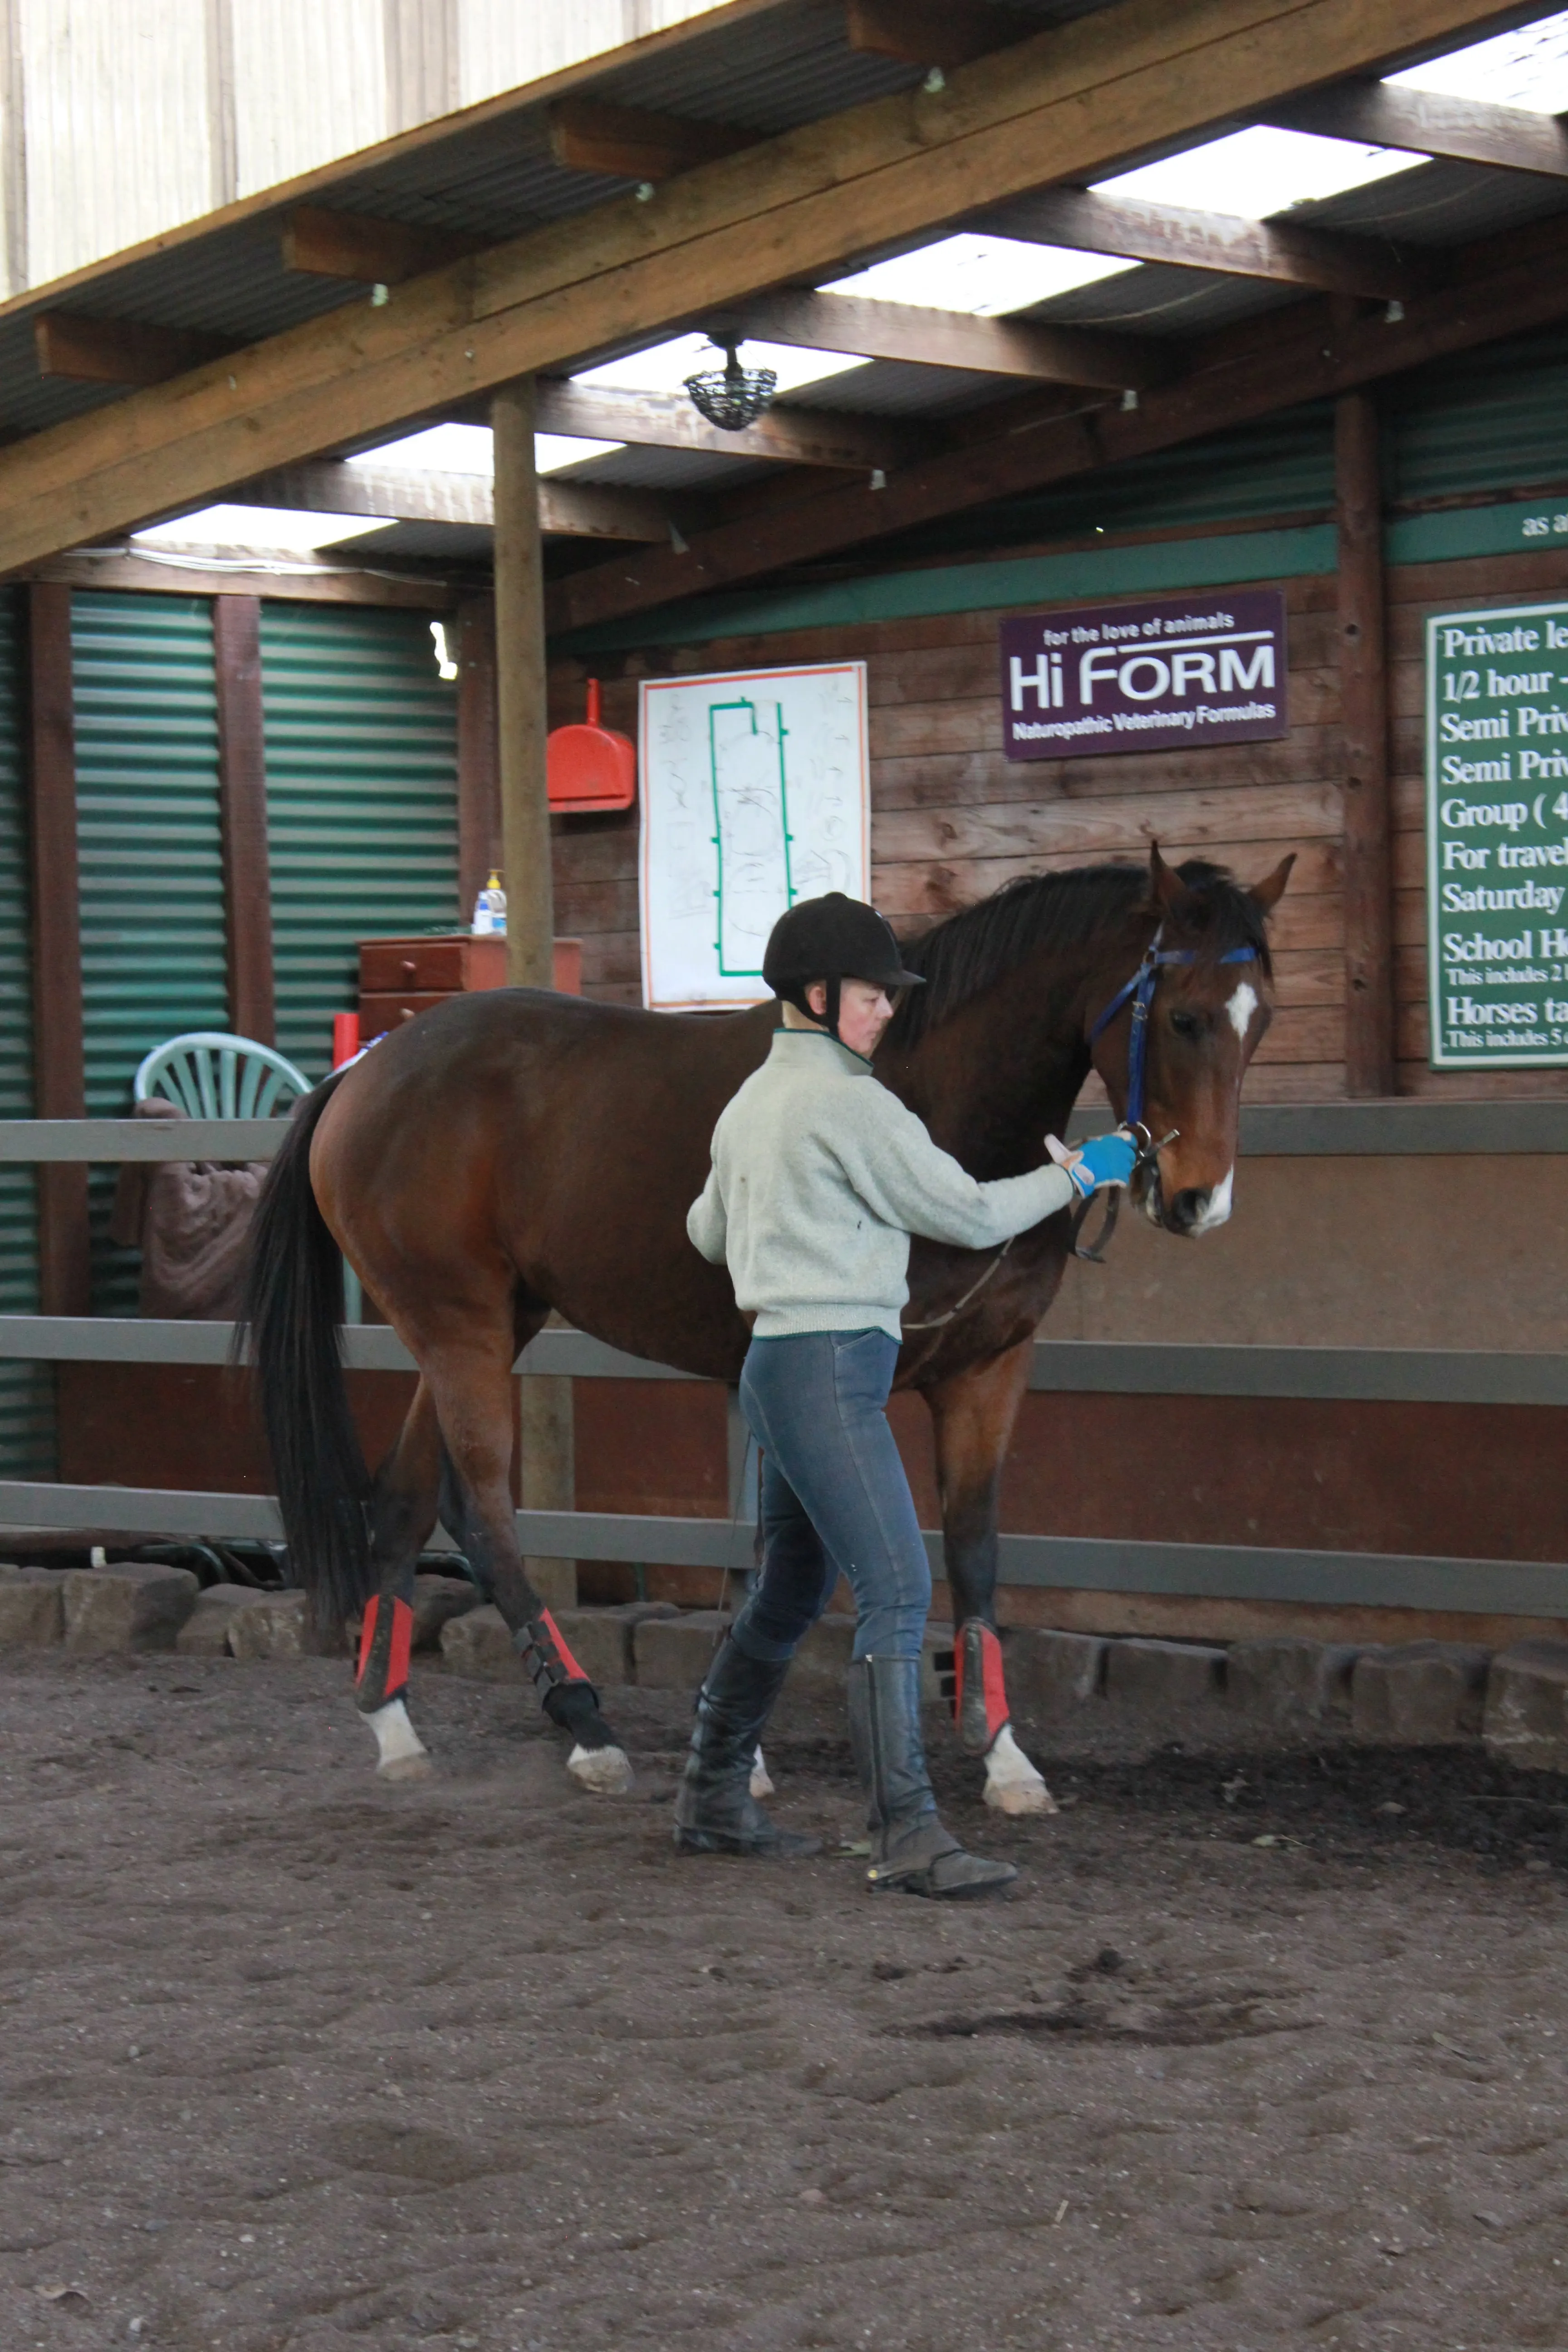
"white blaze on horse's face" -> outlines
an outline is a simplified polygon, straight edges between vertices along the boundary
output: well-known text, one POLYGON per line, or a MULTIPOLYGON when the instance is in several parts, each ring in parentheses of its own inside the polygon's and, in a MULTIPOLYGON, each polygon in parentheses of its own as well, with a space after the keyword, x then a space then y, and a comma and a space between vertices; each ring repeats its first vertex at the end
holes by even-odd
POLYGON ((1248 1030, 1259 1002, 1257 992, 1249 982, 1242 982, 1229 999, 1226 1010, 1239 1041, 1245 1045, 1248 1030))
MULTIPOLYGON (((1143 1192, 1142 1207, 1150 1222, 1191 1239, 1216 1230, 1229 1220, 1233 1205, 1235 1170, 1232 1164, 1219 1180, 1206 1184, 1182 1181, 1178 1172, 1186 1155, 1181 1147, 1161 1163, 1158 1178, 1143 1192)), ((1233 988, 1217 1014, 1208 1016, 1218 1023, 1216 1041, 1223 1057, 1229 1054, 1223 1042, 1226 1023, 1236 1037, 1237 1086, 1260 1013, 1267 1019, 1260 992, 1252 980, 1243 979, 1233 988)))
MULTIPOLYGON (((1196 1238, 1227 1223, 1232 1212, 1235 1173, 1234 1165, 1219 1183, 1210 1188, 1185 1229, 1189 1237, 1196 1238)), ((1224 1009, 1243 1050, 1259 1004, 1258 994, 1250 982, 1239 982, 1224 1009)))

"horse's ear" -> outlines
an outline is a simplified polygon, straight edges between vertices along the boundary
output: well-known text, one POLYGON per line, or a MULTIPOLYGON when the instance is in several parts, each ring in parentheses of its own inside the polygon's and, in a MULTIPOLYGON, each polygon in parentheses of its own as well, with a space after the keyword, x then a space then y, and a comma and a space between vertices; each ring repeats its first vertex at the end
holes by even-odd
POLYGON ((1178 917, 1190 906, 1193 895, 1178 873, 1163 859, 1157 841, 1151 840, 1150 855, 1151 895, 1155 907, 1170 916, 1178 917))
POLYGON ((1293 852, 1287 855, 1276 868, 1259 882, 1251 886, 1249 894, 1261 913, 1266 917, 1271 912, 1285 890, 1297 854, 1293 852))

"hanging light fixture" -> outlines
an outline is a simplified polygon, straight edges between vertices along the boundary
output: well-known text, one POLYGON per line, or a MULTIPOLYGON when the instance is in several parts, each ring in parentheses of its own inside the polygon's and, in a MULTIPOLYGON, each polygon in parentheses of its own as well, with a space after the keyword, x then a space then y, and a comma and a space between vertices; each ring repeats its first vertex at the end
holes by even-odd
POLYGON ((700 373, 685 379, 685 387, 695 407, 707 421, 721 430, 736 433, 753 424, 770 404, 777 389, 777 372, 768 368, 744 369, 739 360, 737 343, 731 341, 714 347, 725 351, 725 367, 700 373))

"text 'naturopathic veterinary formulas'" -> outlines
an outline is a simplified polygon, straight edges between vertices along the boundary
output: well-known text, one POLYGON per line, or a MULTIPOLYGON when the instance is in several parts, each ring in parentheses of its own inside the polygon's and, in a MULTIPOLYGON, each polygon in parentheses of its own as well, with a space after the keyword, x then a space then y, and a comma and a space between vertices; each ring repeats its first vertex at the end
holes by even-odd
POLYGON ((848 662, 646 680, 638 692, 642 823, 639 866, 644 1003, 663 1010, 721 1009, 760 1002, 771 993, 761 978, 763 949, 774 921, 796 901, 836 889, 864 899, 869 882, 869 782, 865 663, 848 662))
POLYGON ((1281 591, 1244 589, 1106 607, 1061 610, 1002 622, 1000 635, 1004 751, 1012 760, 1058 759, 1168 750, 1271 739, 1288 733, 1286 614, 1281 591))
POLYGON ((1568 1066, 1568 603, 1433 614, 1426 623, 1426 748, 1430 1060, 1437 1068, 1568 1066))

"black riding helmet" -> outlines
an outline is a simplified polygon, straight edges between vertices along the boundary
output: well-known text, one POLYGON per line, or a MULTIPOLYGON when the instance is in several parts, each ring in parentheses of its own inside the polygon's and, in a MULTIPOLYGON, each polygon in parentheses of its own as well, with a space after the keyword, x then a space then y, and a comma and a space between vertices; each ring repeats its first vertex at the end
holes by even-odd
POLYGON ((824 980, 827 988, 826 1029, 837 1039, 841 982, 857 979, 890 991, 924 984, 922 976, 904 968, 899 946, 888 923, 871 906, 836 891, 795 904, 774 924, 764 952, 763 977, 773 992, 816 1022, 805 997, 807 985, 824 980))

